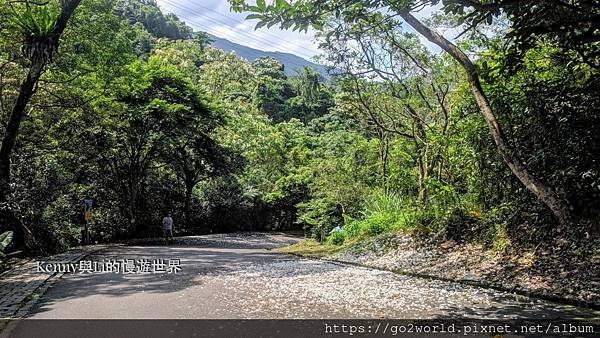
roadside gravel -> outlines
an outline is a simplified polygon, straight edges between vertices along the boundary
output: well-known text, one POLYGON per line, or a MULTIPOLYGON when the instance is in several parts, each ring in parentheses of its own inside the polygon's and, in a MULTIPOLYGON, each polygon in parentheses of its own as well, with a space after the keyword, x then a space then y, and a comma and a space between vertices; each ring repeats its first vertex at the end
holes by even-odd
MULTIPOLYGON (((455 283, 399 275, 395 273, 312 259, 291 258, 266 261, 261 264, 240 264, 225 266, 198 277, 201 284, 210 288, 217 285, 229 291, 223 293, 224 308, 215 310, 226 312, 229 304, 245 304, 237 307, 248 318, 439 318, 472 318, 495 319, 530 318, 593 318, 594 313, 513 294, 455 283)), ((237 246, 239 237, 225 236, 220 244, 237 246)), ((272 247, 271 238, 263 238, 263 247, 272 247)), ((261 240, 256 238, 253 244, 259 246, 261 240)))
POLYGON ((397 234, 373 238, 360 243, 328 258, 383 269, 437 277, 437 278, 469 282, 511 290, 516 290, 525 294, 533 294, 551 299, 561 299, 572 303, 587 304, 591 307, 600 307, 600 257, 592 258, 584 258, 546 250, 530 251, 515 253, 495 253, 484 249, 481 245, 473 243, 458 244, 452 241, 448 241, 439 246, 421 243, 408 235, 397 234))

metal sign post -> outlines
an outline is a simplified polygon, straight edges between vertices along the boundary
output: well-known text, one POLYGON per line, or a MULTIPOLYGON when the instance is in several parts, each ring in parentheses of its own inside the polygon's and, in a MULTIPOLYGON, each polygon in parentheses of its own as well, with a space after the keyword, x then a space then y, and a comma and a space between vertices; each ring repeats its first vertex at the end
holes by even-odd
POLYGON ((85 245, 89 244, 89 227, 88 225, 92 218, 93 199, 85 199, 84 202, 84 229, 82 239, 83 245, 85 245))

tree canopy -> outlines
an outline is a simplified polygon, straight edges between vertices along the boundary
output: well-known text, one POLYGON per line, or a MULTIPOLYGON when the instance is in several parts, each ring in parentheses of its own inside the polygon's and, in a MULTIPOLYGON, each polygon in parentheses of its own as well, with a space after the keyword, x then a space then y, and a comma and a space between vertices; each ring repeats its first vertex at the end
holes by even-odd
POLYGON ((244 230, 298 230, 332 245, 393 231, 404 231, 429 240, 476 241, 495 250, 565 244, 571 249, 597 247, 600 203, 600 151, 598 1, 490 1, 326 0, 229 1, 235 11, 252 11, 248 19, 259 19, 257 27, 278 25, 285 29, 315 30, 323 64, 330 66, 331 80, 308 68, 288 77, 282 64, 269 57, 250 62, 210 46, 209 35, 194 31, 172 14, 164 15, 154 1, 110 0, 32 2, 1 0, 0 43, 0 233, 14 231, 13 247, 30 252, 57 252, 82 241, 84 199, 94 200, 90 239, 96 243, 160 234, 160 219, 171 212, 179 235, 244 230), (425 20, 419 12, 428 7, 434 14, 425 20))

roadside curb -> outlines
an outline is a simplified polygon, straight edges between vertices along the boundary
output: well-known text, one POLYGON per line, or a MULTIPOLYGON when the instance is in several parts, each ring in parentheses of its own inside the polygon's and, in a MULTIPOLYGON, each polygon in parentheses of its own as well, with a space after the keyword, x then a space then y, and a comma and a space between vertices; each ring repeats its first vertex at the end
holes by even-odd
MULTIPOLYGON (((65 274, 65 272, 54 272, 39 282, 39 285, 24 295, 20 295, 21 301, 10 306, 15 308, 11 312, 2 314, 3 319, 16 319, 24 317, 51 286, 65 274)), ((88 256, 111 247, 111 245, 101 245, 99 246, 84 247, 76 249, 73 249, 73 256, 69 256, 69 252, 52 256, 35 258, 15 269, 7 271, 1 275, 4 277, 14 273, 18 274, 17 270, 24 267, 25 265, 33 263, 34 264, 41 259, 54 260, 58 257, 66 256, 65 263, 75 263, 88 256)), ((27 270, 31 269, 33 267, 28 267, 27 270)))
POLYGON ((582 301, 574 298, 558 296, 559 295, 537 292, 516 287, 507 287, 502 285, 489 282, 463 279, 456 279, 428 274, 423 274, 401 269, 391 269, 383 267, 375 266, 349 261, 345 261, 322 257, 298 254, 299 253, 277 252, 279 253, 307 259, 314 259, 343 266, 351 266, 364 268, 394 273, 400 275, 426 279, 457 283, 465 285, 479 287, 498 291, 507 292, 519 295, 557 303, 564 305, 569 305, 596 310, 600 310, 600 303, 582 301))

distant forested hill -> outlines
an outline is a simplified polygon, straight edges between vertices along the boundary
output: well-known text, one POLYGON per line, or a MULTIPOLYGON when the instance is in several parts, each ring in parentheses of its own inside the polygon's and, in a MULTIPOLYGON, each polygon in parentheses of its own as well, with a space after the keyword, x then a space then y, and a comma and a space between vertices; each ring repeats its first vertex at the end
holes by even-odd
MULTIPOLYGON (((141 24, 144 28, 156 38, 183 39, 187 39, 193 36, 192 28, 187 25, 174 14, 163 14, 157 4, 155 0, 121 0, 117 8, 118 14, 127 17, 132 24, 137 23, 141 24)), ((288 53, 264 51, 239 44, 230 41, 207 33, 213 41, 212 46, 223 50, 227 52, 233 52, 240 57, 249 61, 253 61, 261 57, 271 57, 279 61, 284 65, 286 75, 290 76, 295 75, 305 67, 310 67, 326 78, 328 78, 327 72, 324 66, 316 64, 296 55, 288 53)), ((143 48, 146 52, 149 48, 147 46, 143 48)))
POLYGON ((282 63, 285 67, 286 76, 297 75, 297 72, 305 67, 311 67, 326 78, 328 77, 326 69, 323 65, 316 64, 298 56, 288 53, 264 51, 235 43, 223 38, 220 38, 210 34, 208 34, 213 41, 212 46, 223 50, 227 52, 233 52, 240 57, 249 61, 253 61, 260 57, 271 57, 282 63))

